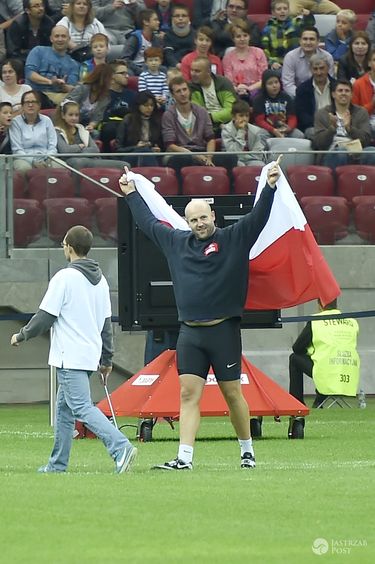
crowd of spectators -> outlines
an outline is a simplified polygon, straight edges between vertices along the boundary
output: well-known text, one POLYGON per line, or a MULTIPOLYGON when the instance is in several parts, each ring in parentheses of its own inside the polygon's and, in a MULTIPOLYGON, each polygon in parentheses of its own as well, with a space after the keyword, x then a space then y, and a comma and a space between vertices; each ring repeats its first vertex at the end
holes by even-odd
MULTIPOLYGON (((16 167, 23 172, 31 166, 49 166, 48 156, 69 148, 74 153, 99 152, 98 147, 118 160, 117 153, 127 153, 129 164, 146 166, 168 164, 178 171, 187 164, 222 165, 230 171, 233 166, 263 162, 268 139, 289 137, 310 139, 313 149, 331 151, 322 161, 333 168, 344 161, 333 153, 348 146, 347 162, 359 157, 350 154, 348 142, 357 140, 368 154, 362 162, 375 165, 375 14, 369 15, 366 31, 356 29, 356 13, 327 0, 271 0, 271 15, 262 30, 251 17, 251 3, 246 0, 200 0, 186 5, 168 0, 145 1, 133 0, 2 0, 0 8, 0 55, 1 71, 0 94, 0 152, 17 154, 16 167), (321 40, 313 14, 336 14, 336 26, 321 40), (34 150, 42 155, 39 159, 25 157, 34 150), (177 153, 163 158, 162 152, 177 153), (200 152, 213 152, 213 157, 200 152)), ((76 155, 69 164, 88 161, 76 155)))

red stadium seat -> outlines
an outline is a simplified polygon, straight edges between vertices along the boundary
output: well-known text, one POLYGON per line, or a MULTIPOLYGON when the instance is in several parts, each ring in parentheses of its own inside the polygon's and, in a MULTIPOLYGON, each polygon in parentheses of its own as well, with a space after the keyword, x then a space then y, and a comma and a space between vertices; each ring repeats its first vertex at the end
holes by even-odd
POLYGON ((232 171, 234 182, 234 192, 237 194, 249 194, 247 193, 255 194, 258 184, 262 168, 261 166, 245 166, 241 167, 234 167, 232 171))
POLYGON ((46 198, 63 197, 75 197, 75 183, 69 171, 62 168, 35 168, 26 172, 26 182, 27 186, 26 190, 28 195, 31 199, 35 199, 41 202, 46 198))
POLYGON ((250 19, 257 24, 260 30, 262 31, 268 22, 271 16, 270 13, 251 13, 250 15, 250 19))
MULTIPOLYGON (((82 168, 80 172, 102 184, 105 187, 109 188, 119 194, 120 192, 118 182, 120 175, 119 168, 92 167, 94 168, 82 168)), ((80 197, 85 198, 93 202, 94 201, 99 198, 114 197, 112 193, 84 178, 80 177, 80 189, 79 193, 80 197)))
POLYGON ((157 191, 161 194, 165 196, 174 195, 179 195, 179 190, 178 181, 174 169, 169 167, 135 167, 130 170, 135 173, 141 174, 147 178, 154 183, 157 191))
POLYGON ((113 197, 114 198, 100 198, 95 201, 96 214, 96 218, 98 230, 100 235, 103 239, 110 239, 116 242, 118 238, 117 227, 117 198, 113 197))
POLYGON ((357 196, 353 198, 354 212, 354 223, 359 236, 373 244, 375 243, 375 195, 370 196, 357 196))
POLYGON ((340 166, 335 169, 337 177, 337 195, 344 197, 348 200, 349 204, 352 205, 352 201, 355 196, 370 195, 375 195, 375 166, 361 165, 346 165, 344 166, 340 166))
POLYGON ((58 242, 62 241, 68 229, 75 225, 82 225, 90 229, 92 228, 92 218, 93 206, 87 199, 81 198, 52 198, 44 200, 43 204, 46 210, 47 226, 47 235, 53 240, 58 242))
POLYGON ((134 91, 134 92, 138 92, 138 80, 139 80, 138 76, 129 76, 128 78, 128 82, 127 87, 128 89, 134 91))
POLYGON ((209 174, 214 175, 222 175, 227 176, 227 170, 223 167, 215 166, 215 167, 195 165, 191 165, 193 166, 188 166, 181 168, 181 175, 184 179, 187 175, 196 173, 203 175, 209 174))
MULTIPOLYGON (((202 195, 224 195, 230 193, 230 185, 228 176, 217 170, 220 167, 185 167, 181 169, 182 177, 182 194, 187 195, 195 196, 202 195), (195 171, 191 171, 192 168, 198 168, 199 170, 195 171)), ((223 169, 226 173, 226 169, 223 169)))
POLYGON ((333 196, 335 192, 335 182, 331 168, 323 166, 312 165, 308 166, 304 165, 296 165, 287 167, 287 174, 292 189, 298 199, 307 196, 333 196))
POLYGON ((40 108, 40 113, 48 117, 52 120, 54 118, 56 111, 56 109, 54 108, 42 108, 41 110, 40 108))
POLYGON ((334 244, 336 240, 344 238, 348 234, 349 218, 349 207, 345 198, 341 197, 315 196, 301 197, 301 205, 309 225, 314 234, 318 244, 329 245, 334 244))
POLYGON ((21 199, 25 197, 25 178, 23 174, 19 172, 15 171, 14 170, 13 177, 13 197, 21 199))
POLYGON ((41 235, 44 225, 44 212, 37 200, 31 199, 16 199, 14 201, 14 245, 17 247, 23 247, 28 245, 38 239, 41 235))
POLYGON ((254 14, 271 14, 271 0, 251 0, 249 3, 248 9, 248 13, 250 17, 254 14))

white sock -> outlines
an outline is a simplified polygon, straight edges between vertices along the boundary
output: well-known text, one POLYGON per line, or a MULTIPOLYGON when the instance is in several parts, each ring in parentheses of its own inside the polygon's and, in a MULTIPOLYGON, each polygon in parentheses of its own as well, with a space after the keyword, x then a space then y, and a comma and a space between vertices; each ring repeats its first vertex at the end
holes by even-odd
POLYGON ((241 456, 242 456, 247 452, 254 454, 252 443, 252 438, 245 440, 238 439, 240 446, 241 452, 241 456))
POLYGON ((179 444, 178 454, 178 458, 184 462, 187 463, 192 463, 193 455, 194 448, 191 446, 183 444, 179 444))

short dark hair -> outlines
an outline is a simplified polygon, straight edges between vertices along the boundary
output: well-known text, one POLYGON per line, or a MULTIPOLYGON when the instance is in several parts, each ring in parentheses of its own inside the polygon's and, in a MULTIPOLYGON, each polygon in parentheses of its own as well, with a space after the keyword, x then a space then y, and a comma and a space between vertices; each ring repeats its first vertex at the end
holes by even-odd
MULTIPOLYGON (((30 9, 30 1, 32 0, 23 0, 23 11, 26 11, 26 9, 30 9)), ((45 8, 45 0, 42 0, 42 2, 45 8)))
POLYGON ((5 102, 1 102, 0 105, 0 110, 4 107, 10 107, 12 109, 13 107, 11 103, 6 101, 5 102))
POLYGON ((139 28, 142 28, 143 26, 143 22, 149 22, 152 16, 155 14, 157 15, 157 12, 153 9, 144 9, 139 12, 138 18, 138 22, 139 28))
POLYGON ((305 26, 307 27, 302 27, 300 31, 299 36, 301 38, 303 33, 307 31, 310 32, 314 32, 318 40, 320 37, 319 31, 317 27, 313 26, 305 26))
POLYGON ((237 100, 239 101, 234 102, 232 108, 232 117, 236 114, 248 114, 250 115, 251 110, 249 105, 246 101, 242 100, 237 100))
POLYGON ((25 100, 25 97, 29 95, 30 94, 34 95, 40 106, 41 104, 41 96, 39 92, 35 90, 29 90, 25 92, 24 92, 21 97, 21 105, 24 104, 25 100))
POLYGON ((72 247, 77 256, 81 257, 85 257, 91 249, 93 238, 91 231, 84 226, 80 225, 77 225, 70 228, 67 232, 65 238, 65 243, 72 247))
MULTIPOLYGON (((248 0, 242 0, 243 4, 244 4, 243 8, 248 10, 248 0)), ((227 8, 228 6, 228 5, 230 1, 231 0, 227 0, 226 5, 227 8)))
POLYGON ((24 71, 24 66, 22 62, 18 59, 14 59, 10 58, 5 60, 4 60, 1 66, 1 72, 2 72, 4 65, 9 65, 13 69, 16 74, 17 81, 24 77, 23 69, 24 71))
POLYGON ((336 79, 336 80, 332 86, 332 91, 335 91, 340 84, 348 86, 352 91, 353 88, 352 83, 348 80, 344 78, 338 79, 336 79))
POLYGON ((182 10, 186 11, 189 16, 190 14, 188 6, 185 5, 181 3, 182 4, 173 4, 171 8, 171 16, 173 17, 176 10, 182 10))

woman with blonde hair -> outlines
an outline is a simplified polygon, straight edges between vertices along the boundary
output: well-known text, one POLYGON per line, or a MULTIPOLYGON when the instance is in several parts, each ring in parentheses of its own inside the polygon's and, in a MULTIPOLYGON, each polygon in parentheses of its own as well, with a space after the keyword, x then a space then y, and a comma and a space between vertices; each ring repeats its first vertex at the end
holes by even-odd
POLYGON ((232 83, 239 97, 247 101, 251 100, 259 91, 261 87, 262 74, 268 68, 268 64, 266 56, 263 50, 249 45, 250 41, 250 33, 248 25, 245 21, 239 19, 233 21, 229 28, 235 47, 224 55, 223 62, 224 74, 232 83))
POLYGON ((56 25, 64 27, 68 29, 70 37, 69 48, 69 54, 79 62, 86 60, 91 57, 90 46, 90 42, 93 35, 100 33, 108 35, 102 23, 96 18, 91 0, 69 0, 69 4, 65 15, 56 25))

